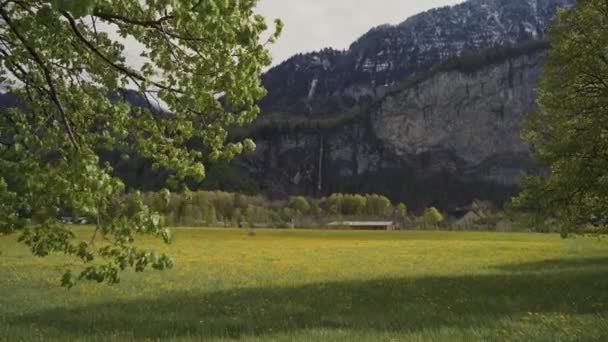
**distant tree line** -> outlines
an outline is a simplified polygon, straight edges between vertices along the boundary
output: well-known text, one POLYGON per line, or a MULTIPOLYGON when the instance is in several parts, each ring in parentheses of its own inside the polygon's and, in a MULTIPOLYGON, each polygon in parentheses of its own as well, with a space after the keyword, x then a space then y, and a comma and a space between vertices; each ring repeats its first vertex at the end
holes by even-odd
MULTIPOLYGON (((301 196, 293 197, 287 200, 273 201, 261 196, 250 196, 241 194, 218 191, 198 191, 182 194, 155 192, 149 192, 138 195, 137 193, 129 195, 126 201, 135 201, 138 196, 154 210, 162 213, 166 224, 175 226, 243 226, 278 227, 287 227, 295 224, 299 221, 318 226, 329 220, 341 217, 378 218, 389 217, 396 211, 389 199, 381 195, 337 194, 318 199, 311 199, 301 196)), ((398 204, 404 208, 405 204, 398 204)))
POLYGON ((530 228, 526 216, 519 213, 499 211, 491 202, 476 200, 465 208, 450 212, 443 212, 434 207, 430 207, 411 213, 405 203, 393 203, 385 196, 374 194, 347 194, 337 193, 323 198, 309 198, 302 196, 295 196, 285 200, 272 200, 259 195, 255 196, 219 191, 201 191, 177 194, 162 191, 144 193, 134 192, 119 199, 115 206, 121 210, 135 210, 143 203, 148 205, 150 209, 161 213, 163 222, 168 226, 181 227, 231 227, 254 228, 324 228, 331 222, 350 221, 392 221, 398 229, 501 230, 524 230, 530 228))

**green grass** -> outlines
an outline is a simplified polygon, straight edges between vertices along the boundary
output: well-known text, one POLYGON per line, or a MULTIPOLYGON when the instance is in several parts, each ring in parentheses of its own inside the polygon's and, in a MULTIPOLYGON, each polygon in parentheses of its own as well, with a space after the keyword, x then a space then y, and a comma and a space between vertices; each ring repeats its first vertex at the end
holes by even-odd
POLYGON ((295 231, 261 230, 249 237, 244 230, 177 230, 170 250, 177 263, 173 271, 126 274, 121 284, 113 287, 95 284, 83 284, 69 291, 59 287, 59 278, 68 260, 58 257, 36 259, 15 242, 16 236, 0 238, 0 341, 219 341, 229 340, 258 341, 603 341, 608 340, 608 241, 591 238, 561 239, 556 235, 479 233, 416 232, 295 231))

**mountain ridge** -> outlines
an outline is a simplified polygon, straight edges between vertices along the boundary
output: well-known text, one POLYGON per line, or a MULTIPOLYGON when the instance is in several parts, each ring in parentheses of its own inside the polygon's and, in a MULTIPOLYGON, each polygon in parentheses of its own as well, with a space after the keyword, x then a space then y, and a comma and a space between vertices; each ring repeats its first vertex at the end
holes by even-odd
POLYGON ((260 103, 264 114, 277 112, 308 116, 322 116, 337 112, 355 105, 361 98, 374 97, 382 94, 383 88, 452 57, 456 57, 466 51, 474 51, 498 45, 516 44, 545 37, 544 33, 557 8, 574 6, 575 0, 471 0, 460 4, 430 10, 411 17, 396 25, 381 25, 373 28, 353 42, 348 50, 337 50, 329 48, 305 54, 298 54, 269 70, 262 77, 269 94, 260 103))

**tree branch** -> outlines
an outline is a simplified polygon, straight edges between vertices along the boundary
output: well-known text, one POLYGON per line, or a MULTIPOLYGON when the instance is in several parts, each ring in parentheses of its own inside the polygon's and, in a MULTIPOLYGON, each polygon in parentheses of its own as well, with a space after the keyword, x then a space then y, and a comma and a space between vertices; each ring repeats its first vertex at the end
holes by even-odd
MULTIPOLYGON (((141 20, 113 13, 109 13, 99 10, 94 10, 93 15, 105 20, 119 20, 130 24, 142 26, 156 26, 160 25, 164 22, 175 18, 175 16, 166 13, 165 10, 165 15, 155 20, 141 20)), ((200 0, 190 8, 190 11, 194 11, 201 3, 202 5, 203 0, 200 0)), ((139 9, 141 10, 141 6, 139 9)), ((11 1, 7 0, 5 1, 11 1)))
POLYGON ((69 138, 73 146, 77 149, 79 149, 79 144, 78 144, 72 129, 68 121, 66 113, 58 97, 55 85, 51 75, 51 72, 45 64, 34 48, 30 46, 26 40, 17 29, 9 15, 2 7, 0 10, 0 15, 4 20, 11 30, 26 49, 42 71, 49 89, 48 94, 52 101, 58 109, 62 123, 67 131, 69 138))
POLYGON ((163 22, 174 18, 174 15, 167 15, 160 18, 156 20, 140 20, 112 13, 108 13, 100 11, 94 11, 93 14, 95 16, 108 21, 119 20, 126 23, 134 25, 143 26, 156 26, 162 24, 163 22))
POLYGON ((138 72, 126 66, 116 63, 103 54, 103 53, 86 38, 79 29, 75 20, 69 13, 65 11, 61 11, 61 13, 68 21, 73 31, 81 42, 90 50, 103 60, 106 63, 126 76, 136 79, 140 81, 147 82, 161 89, 181 94, 185 93, 182 90, 171 87, 166 86, 160 83, 151 81, 142 75, 138 72))

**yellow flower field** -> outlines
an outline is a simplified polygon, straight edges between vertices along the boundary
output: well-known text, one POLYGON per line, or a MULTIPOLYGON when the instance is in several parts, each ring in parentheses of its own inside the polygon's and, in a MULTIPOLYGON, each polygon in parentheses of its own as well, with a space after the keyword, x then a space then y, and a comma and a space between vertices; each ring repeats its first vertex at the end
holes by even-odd
MULTIPOLYGON (((24 247, 15 244, 16 236, 0 238, 0 341, 216 341, 232 340, 255 341, 470 341, 474 340, 553 341, 608 340, 608 240, 586 237, 564 240, 557 235, 492 233, 325 231, 317 230, 256 230, 255 236, 249 236, 246 230, 209 229, 181 229, 174 232, 174 244, 167 246, 150 239, 145 243, 167 251, 175 258, 176 266, 171 270, 162 272, 148 271, 143 274, 125 274, 119 286, 84 283, 70 290, 59 288, 59 279, 69 260, 59 257, 33 258, 24 247)), ((83 234, 89 228, 79 228, 83 234)))

